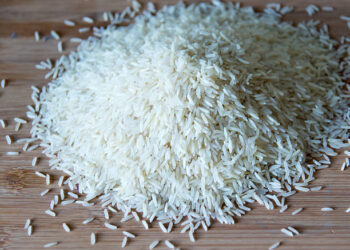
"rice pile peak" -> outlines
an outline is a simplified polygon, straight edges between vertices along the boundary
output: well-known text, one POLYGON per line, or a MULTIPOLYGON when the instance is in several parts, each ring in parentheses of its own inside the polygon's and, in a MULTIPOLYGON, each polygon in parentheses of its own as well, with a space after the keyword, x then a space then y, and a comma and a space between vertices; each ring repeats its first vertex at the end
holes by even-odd
POLYGON ((313 22, 296 26, 280 21, 278 15, 255 13, 251 7, 244 8, 215 1, 209 4, 167 6, 153 15, 147 12, 135 18, 134 23, 123 27, 113 24, 100 30, 99 37, 91 37, 81 43, 77 51, 62 57, 51 72, 55 79, 41 93, 36 105, 40 104, 40 111, 33 120, 32 136, 41 140, 52 166, 70 175, 69 181, 87 195, 86 201, 100 195, 104 205, 111 204, 124 211, 134 209, 151 221, 156 217, 178 223, 184 218, 193 221, 216 219, 223 223, 234 223, 233 217, 249 210, 244 204, 257 201, 271 210, 275 205, 284 207, 284 199, 297 191, 308 191, 307 184, 314 179, 313 175, 319 165, 317 161, 307 165, 309 155, 336 155, 333 149, 348 146, 349 111, 349 89, 345 82, 343 58, 347 56, 347 49, 335 49, 337 42, 330 39, 327 33, 317 31, 313 22))

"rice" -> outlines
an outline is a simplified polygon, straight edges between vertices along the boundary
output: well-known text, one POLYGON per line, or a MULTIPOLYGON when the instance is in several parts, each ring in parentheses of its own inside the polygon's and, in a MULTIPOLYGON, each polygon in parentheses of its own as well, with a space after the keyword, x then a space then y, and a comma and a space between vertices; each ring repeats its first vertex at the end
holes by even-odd
POLYGON ((269 250, 271 250, 275 249, 280 246, 281 242, 279 241, 275 243, 269 247, 269 250))
POLYGON ((51 216, 54 217, 56 216, 56 213, 50 210, 46 210, 45 212, 46 214, 51 216))
POLYGON ((67 194, 71 197, 75 199, 78 199, 79 196, 76 194, 72 192, 68 192, 67 194))
POLYGON ((0 119, 0 123, 2 127, 2 128, 6 128, 6 124, 4 120, 2 119, 0 119))
POLYGON ((24 224, 24 229, 28 229, 28 228, 31 224, 31 219, 27 219, 25 225, 24 224))
POLYGON ((161 242, 158 240, 153 241, 149 246, 149 249, 153 249, 161 242))
POLYGON ((51 178, 49 174, 46 174, 45 181, 46 181, 46 185, 50 185, 51 181, 51 178))
POLYGON ((27 235, 30 236, 32 235, 33 230, 33 226, 31 225, 29 225, 27 231, 27 235))
POLYGON ((281 232, 290 237, 293 237, 293 233, 287 229, 286 228, 282 228, 281 231, 281 232))
POLYGON ((45 248, 53 247, 54 246, 58 245, 58 242, 50 242, 52 243, 48 243, 43 246, 45 248))
POLYGON ((320 191, 322 188, 322 186, 316 186, 309 189, 312 191, 320 191))
POLYGON ((335 9, 333 7, 329 6, 322 6, 321 10, 322 8, 322 11, 329 12, 331 12, 335 9))
POLYGON ((127 237, 131 238, 135 238, 135 235, 129 232, 125 231, 121 232, 127 237))
POLYGON ((69 226, 65 223, 62 223, 62 225, 63 229, 67 232, 70 232, 71 230, 69 226))
POLYGON ((189 237, 191 241, 191 242, 195 242, 196 241, 194 235, 192 231, 189 232, 189 237))
POLYGON ((299 208, 295 210, 292 212, 292 215, 295 215, 299 213, 303 210, 303 208, 299 208))
POLYGON ((90 28, 88 27, 83 27, 85 28, 81 28, 77 31, 80 33, 84 33, 90 31, 90 28))
POLYGON ((94 23, 94 20, 90 17, 89 17, 86 16, 82 18, 82 21, 87 23, 91 23, 89 24, 94 23))
POLYGON ((347 208, 345 212, 348 213, 350 213, 350 207, 348 208, 347 208))
POLYGON ((75 22, 74 22, 70 20, 64 20, 64 24, 68 26, 72 26, 70 27, 75 26, 75 22))
POLYGON ((96 243, 96 234, 95 233, 91 233, 90 238, 90 243, 91 245, 95 245, 96 243))
POLYGON ((47 189, 45 190, 39 194, 41 195, 39 196, 45 196, 50 190, 51 189, 47 189))
POLYGON ((69 199, 71 200, 65 200, 61 202, 61 206, 62 204, 63 206, 68 205, 74 203, 75 200, 69 199))
POLYGON ((107 222, 104 223, 104 224, 106 228, 113 230, 116 230, 117 228, 118 227, 107 222))
POLYGON ((60 176, 58 183, 58 186, 61 187, 63 183, 64 179, 64 176, 60 176))
POLYGON ((299 231, 297 230, 293 227, 289 226, 288 229, 289 230, 293 233, 297 235, 299 235, 299 231))
POLYGON ((12 143, 11 137, 8 135, 5 136, 8 146, 9 145, 12 143))
POLYGON ((71 37, 70 42, 75 43, 81 43, 82 41, 82 39, 80 38, 72 38, 71 37))
POLYGON ((84 224, 84 225, 92 222, 92 221, 96 218, 92 217, 90 218, 89 218, 83 221, 82 224, 84 224))
POLYGON ((110 216, 109 218, 109 213, 107 209, 104 209, 104 216, 106 220, 109 220, 110 216))
POLYGON ((35 41, 40 41, 40 36, 38 31, 35 31, 34 34, 35 41))
POLYGON ((62 41, 59 41, 57 44, 57 48, 59 53, 62 53, 63 51, 63 45, 62 41))
POLYGON ((6 83, 6 79, 2 79, 0 84, 1 88, 5 88, 6 83))
MULTIPOLYGON (((226 224, 234 224, 234 216, 242 216, 250 210, 246 204, 256 201, 269 209, 279 206, 282 212, 288 208, 283 199, 301 191, 314 191, 307 186, 314 178, 315 170, 328 167, 329 159, 312 161, 309 155, 321 152, 330 156, 338 154, 334 149, 347 146, 349 119, 343 117, 348 104, 345 78, 340 75, 341 60, 347 53, 335 50, 336 42, 324 36, 327 26, 321 31, 316 29, 317 22, 295 26, 281 22, 279 12, 254 13, 252 9, 215 2, 211 4, 204 3, 187 7, 183 4, 164 8, 155 15, 145 14, 135 19, 135 24, 121 28, 111 25, 104 29, 93 28, 95 36, 85 40, 72 37, 71 41, 81 42, 76 52, 61 57, 48 74, 53 80, 39 95, 34 91, 35 111, 31 135, 40 140, 46 154, 51 156, 50 166, 69 175, 68 187, 87 196, 87 201, 99 196, 104 207, 112 205, 125 213, 122 222, 132 218, 140 222, 139 212, 143 219, 152 221, 156 218, 162 231, 170 232, 176 220, 184 218, 186 231, 194 242, 193 232, 201 226, 207 229, 211 218, 226 224), (298 56, 301 54, 312 55, 312 59, 298 56)), ((105 19, 123 22, 130 14, 130 9, 117 16, 107 13, 105 19)), ((314 4, 307 8, 311 15, 320 10, 314 4)), ((270 4, 270 8, 283 12, 279 4, 270 4)), ((105 219, 109 219, 108 210, 104 209, 105 219)), ((86 17, 85 22, 94 22, 86 17)))
POLYGON ((26 151, 32 151, 39 147, 41 145, 33 145, 29 147, 26 151))
POLYGON ((158 222, 160 229, 165 233, 167 233, 167 230, 162 222, 158 222))
POLYGON ((307 12, 309 16, 313 16, 316 12, 319 12, 319 8, 315 5, 312 4, 306 7, 306 12, 307 12))
POLYGON ((6 152, 6 155, 11 156, 15 156, 19 155, 19 152, 11 151, 10 152, 6 152))
POLYGON ((36 166, 38 161, 38 157, 34 157, 32 160, 32 164, 31 162, 32 167, 35 167, 36 166))
POLYGON ((121 246, 123 249, 126 245, 128 240, 128 237, 124 237, 122 242, 121 246))
POLYGON ((46 178, 46 175, 38 171, 35 171, 35 174, 40 177, 45 178, 46 178))
POLYGON ((51 29, 50 33, 52 37, 56 40, 60 40, 60 36, 59 35, 56 31, 52 30, 51 29))
POLYGON ((165 240, 164 242, 167 247, 171 249, 174 249, 175 247, 169 240, 165 240))
POLYGON ((335 210, 334 209, 330 207, 324 207, 320 209, 322 210, 320 211, 327 212, 335 210))
POLYGON ((144 220, 142 220, 142 223, 145 229, 148 230, 149 228, 149 227, 148 223, 144 220))

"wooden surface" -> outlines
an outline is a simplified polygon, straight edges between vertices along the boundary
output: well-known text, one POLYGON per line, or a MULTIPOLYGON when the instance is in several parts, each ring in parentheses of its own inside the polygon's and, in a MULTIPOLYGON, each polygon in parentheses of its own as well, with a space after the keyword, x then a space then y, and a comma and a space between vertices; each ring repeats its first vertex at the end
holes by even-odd
MULTIPOLYGON (((41 86, 47 82, 43 78, 45 72, 34 69, 35 64, 48 57, 54 59, 58 57, 56 40, 34 42, 33 32, 37 30, 43 35, 48 35, 51 29, 58 31, 64 41, 65 53, 76 46, 68 43, 70 37, 87 37, 76 32, 78 28, 90 26, 81 22, 81 17, 88 16, 98 19, 98 25, 106 25, 102 20, 102 11, 123 10, 127 5, 127 1, 107 0, 0 0, 0 79, 4 78, 8 79, 7 87, 0 90, 0 118, 8 121, 8 127, 4 129, 0 128, 0 249, 40 249, 44 244, 54 241, 61 243, 54 249, 119 249, 122 241, 122 229, 136 234, 137 238, 129 242, 128 249, 148 249, 148 244, 157 239, 169 239, 182 249, 266 249, 276 241, 282 241, 281 249, 350 249, 350 215, 344 212, 350 205, 350 169, 341 173, 339 169, 345 158, 344 154, 334 157, 330 168, 318 172, 312 186, 321 185, 325 187, 320 192, 299 193, 288 199, 289 209, 281 215, 278 210, 270 211, 257 205, 253 205, 253 211, 246 216, 237 219, 237 225, 222 225, 216 222, 207 233, 201 229, 196 233, 197 243, 191 243, 186 234, 180 234, 180 229, 176 228, 172 234, 163 234, 156 225, 146 232, 141 225, 131 221, 122 225, 118 222, 122 215, 113 213, 111 221, 116 223, 121 228, 114 232, 103 227, 104 220, 102 211, 99 207, 83 208, 79 205, 57 206, 58 217, 50 217, 44 213, 54 195, 58 193, 57 184, 59 173, 48 170, 48 160, 40 155, 40 151, 30 152, 21 152, 20 156, 6 156, 6 152, 21 150, 22 144, 6 145, 5 135, 10 134, 14 139, 28 137, 30 125, 23 126, 19 132, 14 131, 13 117, 25 117, 26 105, 30 104, 31 85, 41 86), (51 185, 52 191, 44 198, 38 194, 47 188, 43 179, 35 175, 30 163, 34 155, 41 156, 39 166, 36 169, 56 175, 51 185), (281 233, 280 228, 294 225, 302 234, 293 238, 288 238, 281 233), (26 218, 33 218, 34 234, 29 238, 23 228, 26 218), (96 232, 98 236, 97 244, 92 248, 89 243, 91 232, 96 232), (70 19, 78 22, 77 27, 68 27, 63 24, 63 19, 70 19), (92 216, 99 218, 89 225, 82 225, 81 221, 92 216), (68 222, 73 230, 69 234, 63 231, 61 223, 68 222), (291 216, 291 211, 303 206, 304 211, 296 216, 291 216), (332 212, 320 212, 321 208, 328 206, 336 209, 332 212), (17 34, 17 38, 10 38, 13 31, 17 34)), ((313 17, 328 22, 332 36, 349 35, 345 22, 338 19, 339 15, 350 15, 350 0, 330 1, 315 1, 319 5, 329 5, 335 7, 335 12, 320 12, 313 17)), ((284 19, 295 21, 311 18, 304 11, 305 7, 312 2, 305 0, 283 1, 296 7, 296 11, 284 19)), ((271 1, 247 0, 243 5, 253 5, 258 9, 271 1)), ((158 6, 162 3, 173 4, 174 0, 157 0, 158 6)), ((157 249, 166 249, 165 244, 161 243, 157 249)))

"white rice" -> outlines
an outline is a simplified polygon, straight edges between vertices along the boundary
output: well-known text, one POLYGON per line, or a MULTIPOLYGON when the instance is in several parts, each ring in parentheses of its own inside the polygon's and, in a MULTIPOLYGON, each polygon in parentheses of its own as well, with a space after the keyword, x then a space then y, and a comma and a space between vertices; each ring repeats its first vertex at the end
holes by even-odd
POLYGON ((126 245, 128 240, 128 237, 124 237, 122 242, 121 246, 123 249, 126 245))
POLYGON ((50 185, 51 181, 51 178, 49 174, 46 174, 45 181, 46 179, 46 185, 50 185))
POLYGON ((322 8, 322 11, 329 12, 331 12, 335 9, 333 7, 329 6, 322 6, 321 10, 322 8))
POLYGON ((45 196, 50 190, 51 189, 47 189, 45 190, 39 194, 41 195, 39 196, 45 196))
POLYGON ((0 123, 2 127, 2 128, 6 128, 6 124, 4 120, 2 119, 0 119, 0 123))
POLYGON ((92 24, 93 22, 94 24, 94 20, 90 17, 85 16, 85 17, 82 18, 82 21, 88 23, 92 24))
POLYGON ((289 230, 296 235, 299 235, 299 231, 297 230, 293 227, 289 226, 288 229, 289 230))
POLYGON ((142 220, 142 223, 145 229, 148 230, 149 228, 149 226, 147 222, 148 221, 142 220))
POLYGON ((89 218, 83 221, 82 224, 84 224, 84 225, 92 222, 92 221, 96 218, 92 217, 90 218, 89 218))
POLYGON ((161 242, 158 240, 153 241, 149 246, 149 249, 153 249, 161 242))
POLYGON ((50 242, 52 243, 48 243, 43 246, 45 248, 53 247, 54 246, 58 245, 58 242, 50 242))
POLYGON ((56 31, 52 30, 51 29, 50 33, 52 37, 56 40, 60 40, 60 36, 59 35, 56 31))
POLYGON ((281 232, 290 237, 293 237, 293 233, 287 229, 286 228, 282 228, 281 231, 281 232))
POLYGON ((104 224, 106 228, 113 230, 116 230, 117 228, 118 227, 114 225, 107 222, 104 223, 104 224))
POLYGON ((35 171, 35 174, 40 177, 45 178, 46 178, 46 175, 38 171, 35 171))
POLYGON ((32 167, 35 167, 36 166, 38 161, 38 157, 34 157, 32 160, 32 167))
POLYGON ((2 79, 0 84, 1 88, 5 88, 6 83, 6 79, 2 79))
POLYGON ((62 223, 62 225, 63 229, 67 232, 70 232, 71 230, 69 226, 65 223, 62 223))
POLYGON ((275 243, 269 247, 269 250, 271 250, 275 249, 280 246, 281 242, 280 241, 275 243))
POLYGON ((78 199, 80 197, 78 195, 72 192, 68 192, 67 194, 71 197, 75 199, 78 199))
POLYGON ((9 145, 12 143, 11 137, 8 135, 5 136, 8 146, 9 145))
POLYGON ((164 242, 167 247, 171 249, 174 249, 175 247, 169 240, 165 240, 164 242))
POLYGON ((6 155, 11 156, 15 156, 19 155, 19 152, 11 151, 10 152, 6 152, 6 155))
POLYGON ((31 223, 31 219, 27 219, 25 225, 24 224, 24 229, 28 229, 28 228, 31 223))
POLYGON ((316 186, 309 189, 312 191, 320 191, 322 188, 322 186, 316 186))
POLYGON ((136 236, 133 234, 129 232, 125 231, 121 232, 127 237, 131 238, 135 238, 136 236))
POLYGON ((40 36, 38 31, 35 31, 34 34, 35 41, 40 41, 40 36))
POLYGON ((62 204, 63 206, 68 205, 74 203, 75 200, 69 199, 71 200, 65 200, 61 202, 61 206, 62 204))
POLYGON ((64 20, 64 24, 68 26, 75 26, 75 22, 74 22, 70 20, 64 20))
POLYGON ((292 212, 292 215, 295 215, 299 213, 303 210, 303 208, 299 208, 295 210, 292 212))
POLYGON ((167 230, 162 222, 158 222, 160 229, 165 233, 167 233, 167 230))
POLYGON ((109 217, 109 213, 107 209, 104 209, 104 216, 106 220, 109 220, 110 216, 109 217))
POLYGON ((335 210, 334 209, 330 207, 324 207, 320 209, 322 210, 320 211, 327 212, 335 210))
POLYGON ((63 51, 63 45, 62 41, 59 41, 57 44, 57 48, 59 53, 62 53, 63 51))
POLYGON ((27 235, 30 236, 32 235, 33 230, 33 226, 31 225, 29 225, 27 231, 27 235))
POLYGON ((91 245, 95 245, 96 243, 96 234, 95 233, 91 233, 90 238, 90 243, 91 245))
POLYGON ((82 41, 82 39, 80 38, 72 38, 71 37, 70 42, 75 43, 81 43, 82 41))
POLYGON ((46 210, 45 212, 46 214, 51 216, 54 217, 56 216, 56 213, 50 210, 46 210))
POLYGON ((83 28, 79 28, 78 32, 79 30, 79 33, 84 33, 90 31, 90 28, 89 27, 85 27, 83 28))
POLYGON ((350 213, 350 207, 348 208, 347 208, 345 212, 348 213, 350 213))

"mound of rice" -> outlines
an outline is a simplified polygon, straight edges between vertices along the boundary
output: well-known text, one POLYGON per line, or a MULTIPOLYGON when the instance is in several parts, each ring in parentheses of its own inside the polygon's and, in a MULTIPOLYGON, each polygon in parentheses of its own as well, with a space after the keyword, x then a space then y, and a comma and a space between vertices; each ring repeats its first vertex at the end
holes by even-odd
POLYGON ((278 15, 254 12, 251 7, 244 8, 215 1, 209 4, 167 6, 154 14, 146 11, 127 26, 119 27, 113 24, 99 30, 98 35, 82 42, 77 51, 61 58, 51 73, 54 77, 35 102, 41 108, 33 120, 32 136, 40 139, 53 168, 62 170, 70 176, 69 181, 85 194, 87 201, 100 195, 104 205, 111 204, 127 213, 132 210, 140 211, 146 219, 181 222, 185 217, 190 222, 205 221, 208 226, 212 217, 223 223, 234 223, 233 217, 251 210, 244 204, 258 201, 269 209, 284 205, 285 198, 299 190, 308 191, 307 184, 314 179, 314 172, 321 163, 312 160, 308 156, 337 155, 333 148, 349 146, 349 88, 345 81, 349 74, 346 49, 330 38, 325 31, 317 31, 313 22, 299 24, 295 27, 286 22, 281 22, 278 15))

